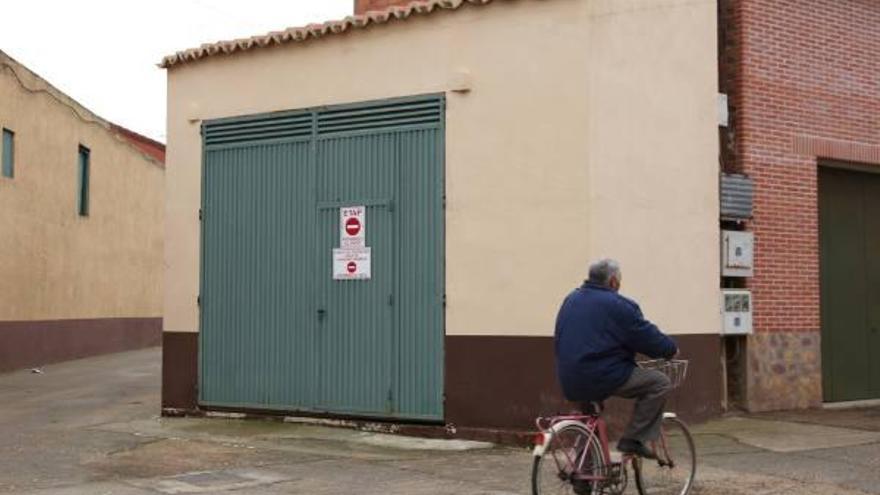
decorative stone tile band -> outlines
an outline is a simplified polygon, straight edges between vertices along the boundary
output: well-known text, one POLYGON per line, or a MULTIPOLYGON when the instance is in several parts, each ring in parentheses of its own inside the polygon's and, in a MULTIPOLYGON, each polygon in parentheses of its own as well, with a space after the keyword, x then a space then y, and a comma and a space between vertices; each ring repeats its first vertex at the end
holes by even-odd
POLYGON ((768 332, 756 333, 748 338, 748 380, 747 384, 748 408, 752 411, 763 411, 819 407, 822 402, 822 381, 820 333, 816 331, 806 332, 768 332))

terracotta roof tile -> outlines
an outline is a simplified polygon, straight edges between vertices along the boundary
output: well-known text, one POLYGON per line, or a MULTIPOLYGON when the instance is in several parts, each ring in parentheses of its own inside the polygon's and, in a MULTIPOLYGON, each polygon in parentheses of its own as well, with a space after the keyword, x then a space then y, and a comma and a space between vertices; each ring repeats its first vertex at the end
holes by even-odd
POLYGON ((111 122, 110 127, 130 144, 153 158, 164 168, 166 149, 165 145, 159 142, 142 135, 136 132, 111 122))
POLYGON ((405 20, 415 16, 431 14, 443 10, 456 10, 466 5, 482 6, 490 3, 494 0, 416 0, 404 6, 396 6, 380 11, 369 11, 360 15, 349 16, 342 20, 304 26, 277 31, 254 37, 204 44, 199 47, 177 52, 163 58, 159 66, 166 69, 178 65, 195 61, 219 54, 230 54, 265 47, 309 40, 346 32, 355 29, 362 29, 374 24, 381 25, 397 20, 405 20))

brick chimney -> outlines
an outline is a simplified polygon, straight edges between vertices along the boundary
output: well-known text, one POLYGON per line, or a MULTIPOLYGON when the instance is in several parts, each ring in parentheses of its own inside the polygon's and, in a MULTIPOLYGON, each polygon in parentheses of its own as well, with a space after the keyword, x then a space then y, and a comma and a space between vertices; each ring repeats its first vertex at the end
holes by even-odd
POLYGON ((392 6, 402 6, 410 3, 414 0, 355 0, 354 3, 355 15, 362 14, 368 11, 380 11, 392 6))

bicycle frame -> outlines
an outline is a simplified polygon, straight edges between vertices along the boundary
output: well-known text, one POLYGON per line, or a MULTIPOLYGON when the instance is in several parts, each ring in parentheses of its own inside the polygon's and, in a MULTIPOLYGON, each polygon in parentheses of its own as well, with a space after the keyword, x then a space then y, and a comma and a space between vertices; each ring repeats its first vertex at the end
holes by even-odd
MULTIPOLYGON (((551 418, 546 427, 542 424, 547 419, 539 417, 536 422, 542 439, 536 443, 533 455, 538 456, 543 456, 547 448, 554 440, 556 432, 569 425, 575 425, 585 428, 589 435, 587 443, 582 451, 587 452, 588 445, 593 441, 598 440, 603 457, 604 465, 608 466, 612 465, 607 432, 607 425, 600 415, 565 415, 551 418)), ((571 473, 577 473, 582 470, 586 455, 579 455, 580 459, 567 459, 572 468, 571 473)), ((586 481, 606 481, 608 476, 579 476, 575 475, 575 479, 586 481)), ((621 462, 628 462, 626 456, 621 462)))
MULTIPOLYGON (((660 438, 656 441, 652 443, 654 452, 657 457, 656 461, 663 467, 675 468, 675 461, 671 458, 667 444, 666 433, 662 428, 661 430, 660 438)), ((663 414, 664 419, 676 418, 678 416, 674 413, 667 412, 663 414)))
MULTIPOLYGON (((537 432, 535 440, 532 480, 533 494, 543 493, 543 489, 539 489, 545 465, 551 461, 545 457, 550 451, 557 471, 554 478, 565 483, 585 482, 602 493, 606 488, 615 493, 622 493, 628 482, 628 469, 631 464, 639 493, 645 493, 645 479, 651 480, 653 473, 649 472, 646 478, 642 469, 655 461, 661 470, 667 467, 670 471, 680 465, 687 471, 677 471, 668 476, 682 478, 684 494, 692 488, 696 472, 696 451, 692 435, 685 424, 677 419, 677 415, 672 412, 664 412, 659 438, 648 443, 653 455, 645 455, 644 459, 633 453, 623 453, 613 459, 608 440, 607 425, 601 415, 602 403, 590 402, 582 413, 536 418, 537 432), (672 420, 669 424, 674 431, 682 433, 684 455, 679 458, 679 447, 674 440, 679 436, 670 437, 667 433, 665 420, 672 420), (572 436, 562 437, 563 432, 570 432, 572 436)), ((673 389, 679 387, 687 375, 688 360, 663 360, 638 363, 644 369, 653 369, 668 376, 673 389)))

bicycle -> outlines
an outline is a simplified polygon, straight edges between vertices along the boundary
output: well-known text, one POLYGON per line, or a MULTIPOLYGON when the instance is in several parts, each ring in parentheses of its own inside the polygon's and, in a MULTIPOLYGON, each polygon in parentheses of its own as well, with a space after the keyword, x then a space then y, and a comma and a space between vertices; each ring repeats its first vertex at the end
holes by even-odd
MULTIPOLYGON (((622 495, 628 486, 628 467, 632 466, 637 490, 642 495, 687 495, 693 486, 696 473, 696 454, 693 439, 685 423, 672 412, 664 412, 660 438, 649 445, 657 459, 645 459, 629 454, 613 456, 609 448, 606 423, 601 415, 602 403, 591 402, 581 414, 562 415, 537 419, 538 433, 535 437, 534 458, 532 472, 532 495, 547 495, 560 493, 580 495, 622 495)), ((679 387, 686 377, 688 360, 653 360, 638 363, 642 368, 659 370, 669 377, 673 388, 679 387)))

